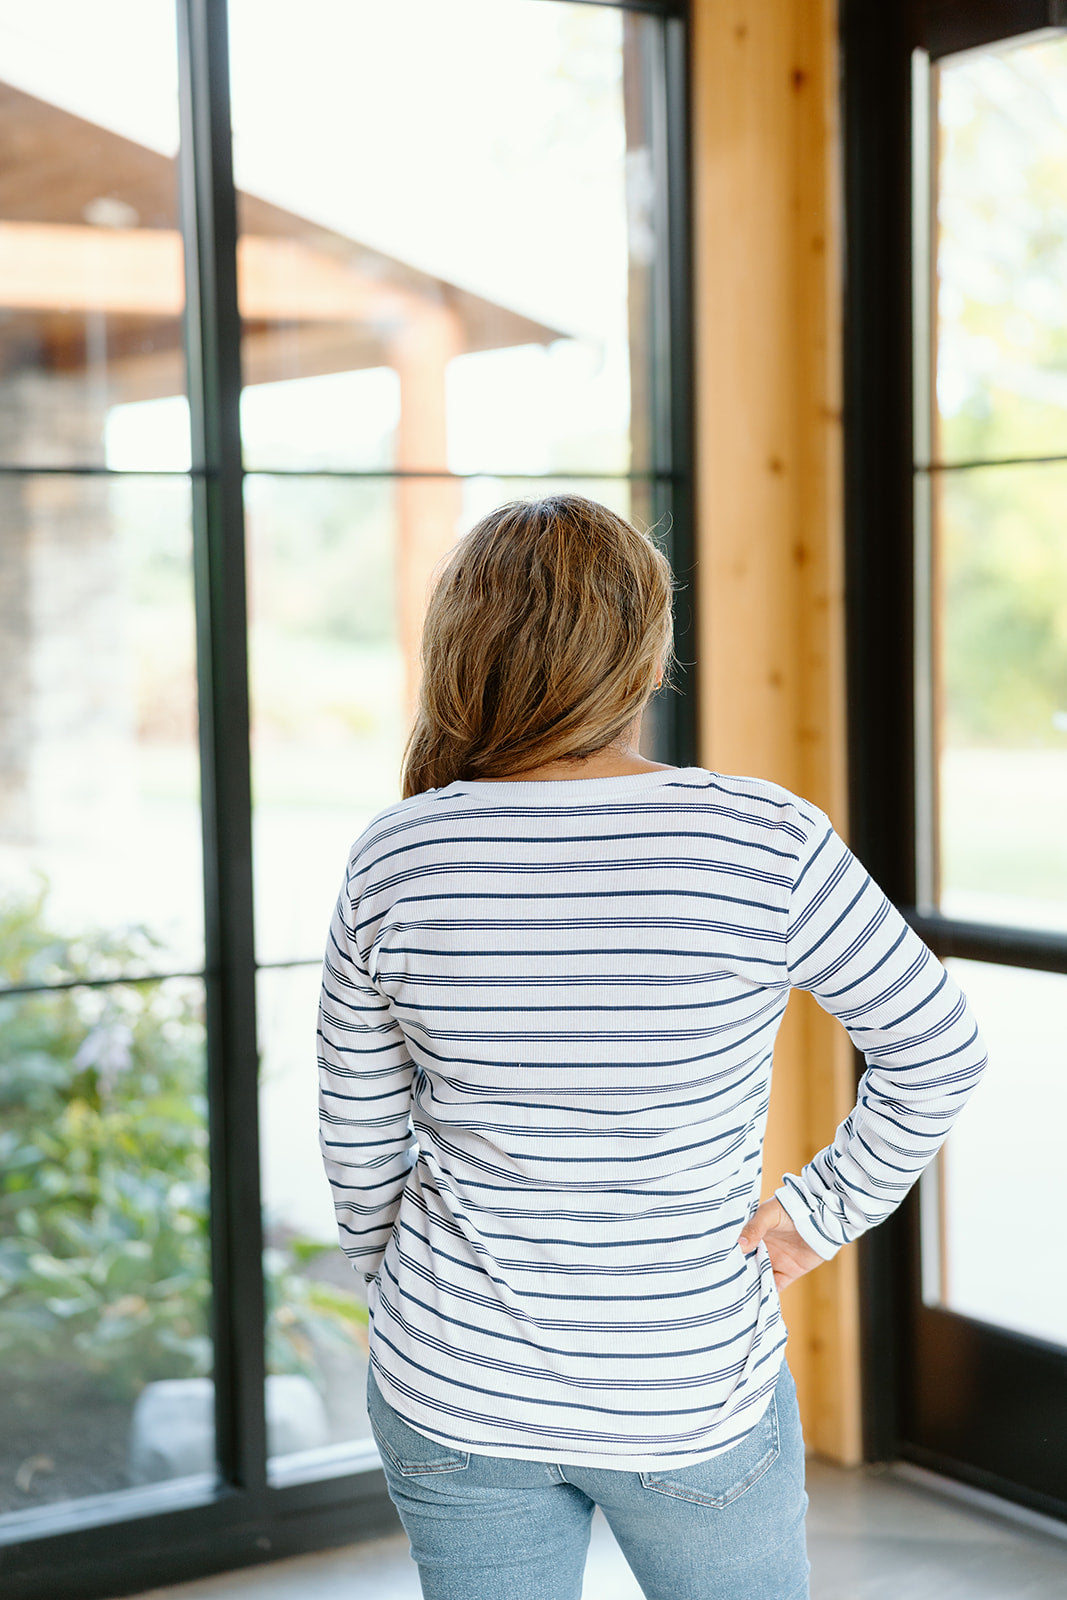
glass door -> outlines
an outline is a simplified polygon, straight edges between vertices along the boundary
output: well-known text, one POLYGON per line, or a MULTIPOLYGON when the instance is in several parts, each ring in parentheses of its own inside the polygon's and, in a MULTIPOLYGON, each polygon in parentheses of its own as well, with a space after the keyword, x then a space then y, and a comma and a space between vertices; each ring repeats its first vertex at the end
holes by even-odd
POLYGON ((264 28, 261 0, 229 0, 229 34, 244 388, 240 407, 248 578, 256 957, 268 1346, 265 1384, 271 1483, 378 1464, 365 1407, 367 1315, 362 1283, 342 1254, 318 1145, 313 1043, 324 938, 351 844, 375 813, 398 799, 402 753, 415 702, 421 620, 433 567, 474 521, 500 502, 567 491, 586 494, 649 526, 678 515, 667 415, 655 395, 666 375, 666 131, 663 121, 663 24, 658 17, 562 0, 322 0, 291 27, 264 28), (300 1426, 281 1424, 294 1406, 300 1426))
POLYGON ((178 1497, 212 1492, 215 1469, 208 1194, 205 957, 188 412, 183 337, 184 281, 175 162, 180 117, 174 0, 72 7, 47 0, 38 8, 0 3, 0 120, 5 157, 0 184, 0 882, 0 1541, 72 1518, 141 1514, 164 1479, 178 1497), (161 453, 152 427, 130 427, 132 401, 144 416, 173 415, 173 451, 161 453), (183 1444, 173 1437, 175 1397, 188 1398, 194 1417, 183 1444), (125 69, 128 51, 138 60, 136 80, 125 69))
POLYGON ((1067 1105, 1067 295, 1067 35, 1048 30, 945 53, 916 50, 912 94, 915 435, 915 888, 919 926, 969 995, 991 1051, 987 1078, 922 1181, 913 1219, 915 1260, 903 1429, 916 1454, 1052 1509, 1067 1510, 1067 1259, 1058 1231, 1067 1105))

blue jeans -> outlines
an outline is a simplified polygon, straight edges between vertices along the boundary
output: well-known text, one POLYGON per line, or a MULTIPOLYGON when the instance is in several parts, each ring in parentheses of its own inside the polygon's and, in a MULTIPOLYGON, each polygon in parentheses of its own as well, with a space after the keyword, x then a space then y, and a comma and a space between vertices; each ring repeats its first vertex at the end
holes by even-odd
POLYGON ((368 1379, 368 1409, 391 1497, 408 1536, 419 1570, 424 1600, 580 1600, 593 1511, 599 1504, 647 1600, 808 1600, 803 1442, 792 1375, 783 1363, 772 1402, 749 1436, 730 1450, 695 1466, 640 1472, 490 1457, 433 1442, 407 1424, 382 1396, 371 1373, 368 1379))

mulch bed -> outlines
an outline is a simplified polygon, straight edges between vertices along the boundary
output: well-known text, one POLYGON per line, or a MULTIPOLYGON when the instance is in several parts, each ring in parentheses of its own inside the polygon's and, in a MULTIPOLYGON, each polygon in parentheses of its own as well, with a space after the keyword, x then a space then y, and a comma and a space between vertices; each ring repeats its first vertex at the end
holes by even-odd
POLYGON ((132 1402, 113 1398, 82 1372, 60 1369, 38 1374, 24 1382, 9 1375, 0 1394, 0 1514, 128 1487, 127 1451, 132 1402))

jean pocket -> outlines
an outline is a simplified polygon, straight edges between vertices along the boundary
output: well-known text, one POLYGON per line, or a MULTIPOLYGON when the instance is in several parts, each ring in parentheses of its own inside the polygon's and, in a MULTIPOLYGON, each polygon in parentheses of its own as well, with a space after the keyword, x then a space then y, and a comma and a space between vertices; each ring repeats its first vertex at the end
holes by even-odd
POLYGON ((467 1469, 471 1454, 425 1437, 404 1420, 383 1397, 374 1379, 373 1370, 369 1370, 367 1389, 368 1414, 374 1436, 384 1461, 404 1476, 453 1472, 467 1469))
POLYGON ((649 1490, 716 1508, 726 1507, 744 1495, 768 1470, 779 1456, 781 1446, 776 1400, 773 1395, 769 1406, 749 1434, 736 1446, 708 1460, 689 1467, 643 1472, 639 1474, 643 1486, 649 1490))

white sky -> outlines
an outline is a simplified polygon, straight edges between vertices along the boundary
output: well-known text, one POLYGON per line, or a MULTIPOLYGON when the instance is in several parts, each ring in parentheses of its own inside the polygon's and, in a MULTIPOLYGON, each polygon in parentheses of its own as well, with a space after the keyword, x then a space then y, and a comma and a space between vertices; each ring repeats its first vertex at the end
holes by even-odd
MULTIPOLYGON (((546 323, 582 342, 468 355, 452 363, 449 380, 449 465, 455 470, 546 471, 567 453, 562 441, 625 436, 628 416, 626 170, 621 95, 621 16, 613 9, 536 0, 238 0, 230 0, 235 175, 239 187, 546 323)), ((177 67, 173 0, 0 0, 0 76, 20 88, 170 157, 178 148, 177 67)), ((355 373, 246 390, 243 421, 248 464, 379 466, 384 422, 396 406, 382 373, 355 373)), ((178 397, 116 408, 108 426, 107 459, 114 468, 187 468, 189 420, 178 397)), ((596 447, 587 464, 624 465, 596 447)))
MULTIPOLYGON (((624 155, 618 66, 621 19, 612 9, 526 0, 316 0, 230 0, 235 164, 238 186, 569 332, 613 340, 624 328, 626 281, 624 155), (615 116, 588 116, 588 95, 617 109, 615 116)), ((25 90, 166 154, 175 152, 178 137, 173 5, 160 0, 0 0, 0 75, 25 90)))

